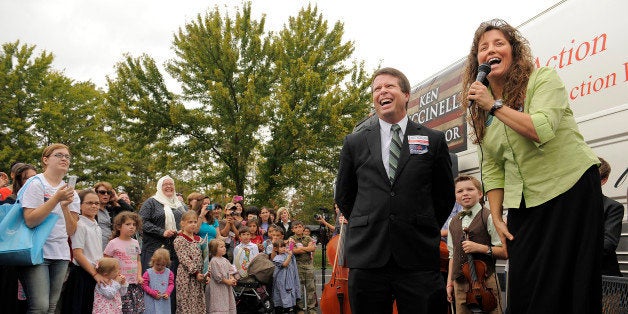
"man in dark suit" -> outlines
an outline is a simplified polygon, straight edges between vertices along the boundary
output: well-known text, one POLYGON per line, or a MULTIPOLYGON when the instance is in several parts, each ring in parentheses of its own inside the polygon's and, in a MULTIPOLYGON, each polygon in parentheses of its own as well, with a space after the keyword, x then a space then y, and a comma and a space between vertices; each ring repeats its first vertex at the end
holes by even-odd
POLYGON ((353 313, 391 313, 393 300, 397 300, 398 313, 438 313, 446 306, 445 287, 439 272, 439 255, 440 227, 446 220, 455 200, 450 158, 444 134, 415 123, 407 118, 406 109, 410 94, 410 83, 403 73, 393 68, 384 68, 375 72, 371 88, 374 107, 378 118, 359 131, 346 137, 341 152, 335 199, 341 210, 349 222, 345 245, 347 265, 350 269, 349 284, 349 296, 353 313))
MULTIPOLYGON (((624 208, 622 204, 604 195, 603 194, 604 217, 604 239, 602 261, 602 275, 623 277, 623 276, 620 270, 616 254, 616 249, 619 243, 622 229, 622 224, 624 213, 624 208)), ((603 186, 607 181, 611 171, 611 167, 607 161, 600 157, 599 158, 601 163, 599 168, 601 183, 603 186)))

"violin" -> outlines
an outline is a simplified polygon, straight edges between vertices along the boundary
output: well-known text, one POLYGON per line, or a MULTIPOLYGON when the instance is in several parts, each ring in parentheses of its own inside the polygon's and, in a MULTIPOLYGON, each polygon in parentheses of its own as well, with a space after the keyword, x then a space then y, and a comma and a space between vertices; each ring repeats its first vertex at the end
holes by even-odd
POLYGON ((440 265, 440 272, 445 273, 449 272, 448 271, 449 263, 449 252, 448 250, 446 241, 441 240, 439 245, 440 265))
MULTIPOLYGON (((493 311, 497 306, 496 299, 492 292, 492 289, 488 288, 485 283, 485 279, 488 278, 486 262, 479 260, 475 260, 470 252, 469 254, 466 254, 468 260, 462 266, 462 272, 469 284, 469 288, 466 297, 466 304, 472 312, 479 310, 486 312, 493 311)), ((465 240, 469 240, 469 235, 468 228, 463 229, 465 240)))
MULTIPOLYGON (((320 302, 321 314, 352 314, 349 301, 348 284, 349 268, 344 266, 344 239, 346 224, 341 224, 340 230, 339 234, 331 238, 327 244, 327 248, 326 255, 329 262, 333 261, 331 279, 324 285, 320 302)), ((397 314, 396 300, 393 304, 393 314, 397 314)))

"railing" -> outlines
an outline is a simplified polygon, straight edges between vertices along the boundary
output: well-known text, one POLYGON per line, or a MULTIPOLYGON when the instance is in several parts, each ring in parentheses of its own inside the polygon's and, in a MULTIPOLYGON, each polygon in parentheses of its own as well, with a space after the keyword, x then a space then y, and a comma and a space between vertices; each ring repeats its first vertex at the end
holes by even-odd
POLYGON ((622 232, 616 252, 620 270, 624 277, 628 277, 628 223, 624 222, 622 225, 622 232))
MULTIPOLYGON (((623 314, 628 313, 628 277, 602 276, 602 308, 604 314, 623 314)), ((501 290, 502 301, 502 305, 505 309, 507 305, 506 290, 506 275, 504 271, 505 261, 498 260, 496 266, 497 277, 498 277, 501 290)))
POLYGON ((628 313, 628 278, 624 277, 602 276, 602 291, 603 293, 602 306, 604 314, 628 313))

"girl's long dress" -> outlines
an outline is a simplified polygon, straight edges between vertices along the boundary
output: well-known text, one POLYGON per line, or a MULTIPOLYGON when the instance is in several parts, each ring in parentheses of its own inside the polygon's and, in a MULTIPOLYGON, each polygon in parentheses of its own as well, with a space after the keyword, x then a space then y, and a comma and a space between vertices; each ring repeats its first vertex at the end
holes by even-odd
POLYGON ((273 278, 273 302, 276 307, 290 308, 296 305, 297 299, 301 298, 301 293, 299 285, 299 280, 295 257, 293 255, 291 261, 287 267, 281 266, 287 257, 287 254, 277 254, 273 260, 275 267, 273 278))
POLYGON ((231 272, 234 269, 227 259, 223 257, 213 257, 210 262, 211 278, 210 285, 211 296, 209 310, 210 308, 210 313, 223 313, 236 314, 236 305, 232 287, 222 283, 222 279, 228 279, 231 272))
POLYGON ((178 270, 175 277, 177 295, 176 302, 177 313, 188 314, 196 313, 201 314, 205 314, 205 303, 204 282, 201 282, 196 279, 196 272, 202 272, 203 264, 202 253, 200 247, 203 241, 197 236, 193 239, 181 234, 174 240, 174 245, 179 261, 178 270))

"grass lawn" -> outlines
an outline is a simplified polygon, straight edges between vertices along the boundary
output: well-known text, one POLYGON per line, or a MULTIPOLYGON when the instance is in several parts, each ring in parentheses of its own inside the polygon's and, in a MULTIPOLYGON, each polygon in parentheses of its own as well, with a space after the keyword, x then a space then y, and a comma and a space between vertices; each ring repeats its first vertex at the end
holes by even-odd
MULTIPOLYGON (((321 245, 317 245, 317 249, 314 251, 314 255, 313 260, 315 270, 316 269, 321 269, 322 251, 321 245)), ((326 268, 329 269, 329 264, 326 257, 326 264, 327 262, 326 268)))

